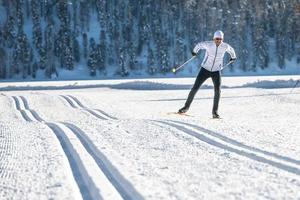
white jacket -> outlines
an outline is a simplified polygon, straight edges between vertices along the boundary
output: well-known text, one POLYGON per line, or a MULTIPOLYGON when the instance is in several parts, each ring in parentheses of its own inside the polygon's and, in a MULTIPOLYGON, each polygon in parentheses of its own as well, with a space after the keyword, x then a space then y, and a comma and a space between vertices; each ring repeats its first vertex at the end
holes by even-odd
POLYGON ((225 52, 229 53, 231 57, 231 58, 235 59, 236 57, 236 55, 234 49, 228 44, 223 42, 217 47, 214 41, 204 41, 206 42, 201 42, 197 44, 193 50, 193 52, 198 53, 198 52, 200 49, 204 49, 206 50, 204 59, 201 65, 201 66, 209 71, 219 71, 223 69, 223 60, 225 52))

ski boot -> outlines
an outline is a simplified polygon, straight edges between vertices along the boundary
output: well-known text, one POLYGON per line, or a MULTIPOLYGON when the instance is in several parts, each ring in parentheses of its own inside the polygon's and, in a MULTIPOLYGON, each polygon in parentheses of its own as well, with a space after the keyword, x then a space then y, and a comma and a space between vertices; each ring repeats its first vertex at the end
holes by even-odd
POLYGON ((216 112, 215 112, 212 114, 213 116, 212 115, 213 119, 220 119, 220 115, 216 112))
POLYGON ((184 107, 180 109, 179 108, 178 114, 183 114, 187 112, 189 108, 185 107, 184 107))

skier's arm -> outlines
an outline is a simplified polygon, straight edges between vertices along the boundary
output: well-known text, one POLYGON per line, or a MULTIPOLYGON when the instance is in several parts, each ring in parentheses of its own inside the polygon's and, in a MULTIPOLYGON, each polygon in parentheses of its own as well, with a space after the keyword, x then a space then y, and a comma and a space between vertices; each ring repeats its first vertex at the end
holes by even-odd
POLYGON ((230 57, 230 62, 234 62, 236 59, 236 55, 234 50, 229 44, 226 51, 227 52, 230 54, 231 58, 230 57))
POLYGON ((198 53, 200 49, 206 49, 207 47, 206 42, 201 42, 197 44, 194 48, 192 52, 193 57, 194 56, 198 54, 196 53, 198 53))

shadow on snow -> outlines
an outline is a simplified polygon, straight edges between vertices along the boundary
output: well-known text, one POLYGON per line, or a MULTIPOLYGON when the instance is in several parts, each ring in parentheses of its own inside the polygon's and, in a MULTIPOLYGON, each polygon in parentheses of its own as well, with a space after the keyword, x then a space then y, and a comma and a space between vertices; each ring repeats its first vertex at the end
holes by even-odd
MULTIPOLYGON (((9 86, 0 88, 0 91, 16 91, 37 90, 63 90, 82 89, 103 88, 107 88, 125 90, 187 90, 191 89, 192 85, 190 84, 171 84, 163 83, 148 81, 130 81, 130 82, 115 84, 98 84, 84 85, 80 85, 76 82, 72 84, 60 86, 9 86)), ((234 88, 261 88, 265 89, 288 88, 292 88, 296 85, 299 80, 290 79, 290 80, 260 81, 252 83, 247 83, 243 85, 239 86, 228 86, 224 85, 221 87, 227 89, 234 88)), ((201 89, 212 89, 213 87, 212 85, 201 85, 201 89)), ((296 87, 300 87, 299 83, 296 87)))

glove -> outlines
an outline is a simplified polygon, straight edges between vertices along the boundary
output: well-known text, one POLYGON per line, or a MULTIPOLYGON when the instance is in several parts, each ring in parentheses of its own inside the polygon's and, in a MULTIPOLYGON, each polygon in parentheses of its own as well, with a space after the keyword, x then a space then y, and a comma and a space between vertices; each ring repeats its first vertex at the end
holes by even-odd
POLYGON ((196 56, 198 54, 193 51, 191 52, 192 56, 196 56))
POLYGON ((231 63, 235 62, 236 58, 230 58, 229 62, 233 62, 231 63))

